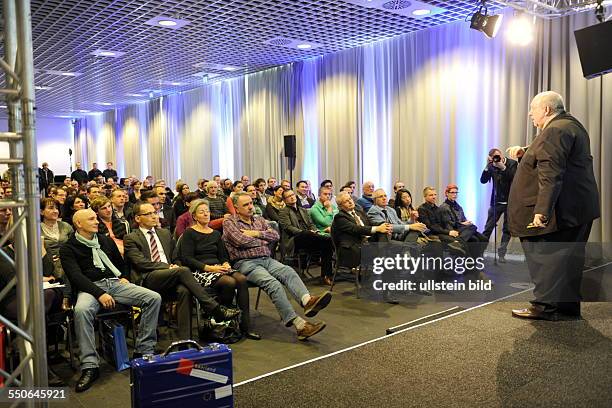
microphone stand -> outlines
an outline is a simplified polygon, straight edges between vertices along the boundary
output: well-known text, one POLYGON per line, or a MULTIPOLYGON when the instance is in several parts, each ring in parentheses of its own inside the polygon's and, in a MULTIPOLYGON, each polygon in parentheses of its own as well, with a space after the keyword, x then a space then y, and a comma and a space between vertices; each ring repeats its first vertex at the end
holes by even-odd
POLYGON ((496 184, 495 175, 496 171, 494 166, 492 166, 492 184, 493 206, 493 218, 495 223, 493 232, 494 236, 494 265, 498 265, 497 254, 497 226, 498 222, 496 214, 497 198, 496 184))

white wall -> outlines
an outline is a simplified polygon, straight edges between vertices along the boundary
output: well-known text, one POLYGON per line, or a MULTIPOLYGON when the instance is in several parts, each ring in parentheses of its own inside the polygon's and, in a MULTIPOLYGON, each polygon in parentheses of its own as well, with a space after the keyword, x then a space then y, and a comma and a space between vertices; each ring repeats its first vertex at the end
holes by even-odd
MULTIPOLYGON (((36 120, 36 132, 38 167, 45 161, 49 164, 49 168, 53 171, 55 175, 69 175, 70 164, 69 160, 68 149, 73 147, 73 127, 70 119, 38 117, 36 120)), ((0 142, 0 157, 9 157, 9 148, 7 142, 0 142)), ((8 124, 6 119, 0 119, 0 131, 7 131, 8 124)), ((0 174, 7 170, 7 165, 0 165, 0 174)), ((73 169, 74 167, 74 153, 73 155, 73 169)))

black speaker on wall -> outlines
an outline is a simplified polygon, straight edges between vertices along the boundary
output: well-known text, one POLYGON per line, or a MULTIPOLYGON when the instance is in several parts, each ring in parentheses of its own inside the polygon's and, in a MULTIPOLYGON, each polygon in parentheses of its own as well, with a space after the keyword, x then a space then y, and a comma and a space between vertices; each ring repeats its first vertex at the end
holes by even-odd
POLYGON ((581 29, 574 32, 584 77, 590 79, 607 73, 612 72, 612 47, 609 42, 612 38, 612 20, 581 29))
POLYGON ((284 151, 285 157, 290 158, 296 158, 296 136, 294 135, 285 135, 284 138, 284 151))

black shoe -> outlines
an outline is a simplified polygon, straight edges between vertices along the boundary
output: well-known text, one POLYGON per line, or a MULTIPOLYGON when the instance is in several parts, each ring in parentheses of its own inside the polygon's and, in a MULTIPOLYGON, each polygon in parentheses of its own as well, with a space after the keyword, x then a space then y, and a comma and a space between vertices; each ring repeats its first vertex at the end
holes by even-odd
POLYGON ((48 386, 53 387, 62 387, 66 386, 65 382, 50 368, 48 368, 48 386))
POLYGON ((95 381, 99 378, 99 368, 90 368, 82 370, 81 376, 77 382, 75 389, 77 393, 83 392, 90 388, 95 381))
POLYGON ((450 243, 449 242, 448 247, 451 253, 456 254, 454 255, 466 256, 467 254, 461 243, 458 241, 454 241, 450 243))
POLYGON ((505 263, 507 262, 504 255, 499 255, 498 258, 498 262, 501 263, 505 263))
POLYGON ((221 305, 213 312, 213 316, 216 322, 220 322, 230 320, 240 315, 241 311, 238 309, 231 308, 227 308, 221 305))
POLYGON ((242 333, 244 337, 251 340, 255 340, 257 341, 262 339, 261 335, 257 333, 248 331, 246 331, 242 333))

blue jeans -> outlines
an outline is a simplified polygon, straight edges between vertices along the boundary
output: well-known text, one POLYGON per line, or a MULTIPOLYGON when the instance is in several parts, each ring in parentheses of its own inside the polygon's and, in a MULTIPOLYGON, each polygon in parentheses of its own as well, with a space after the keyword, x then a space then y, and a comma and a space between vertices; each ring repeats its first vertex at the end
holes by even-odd
MULTIPOLYGON (((114 298, 116 303, 141 307, 141 320, 136 341, 136 352, 144 353, 154 353, 154 347, 157 341, 157 323, 161 302, 161 297, 158 293, 131 283, 121 284, 118 279, 104 279, 93 283, 114 298)), ((82 369, 94 368, 99 366, 99 359, 95 345, 94 320, 101 307, 99 301, 90 294, 85 292, 79 292, 74 310, 75 327, 80 351, 80 360, 82 369)))
POLYGON ((273 302, 286 326, 290 326, 292 321, 297 317, 297 315, 286 295, 283 285, 285 286, 297 302, 301 305, 301 300, 303 296, 309 293, 308 290, 294 269, 275 260, 269 257, 260 257, 262 258, 246 259, 235 262, 235 266, 241 273, 246 276, 248 281, 261 288, 266 292, 273 302))

